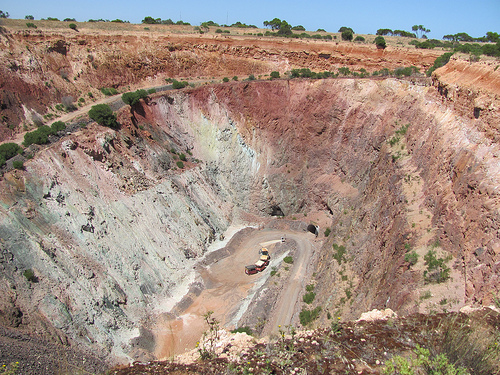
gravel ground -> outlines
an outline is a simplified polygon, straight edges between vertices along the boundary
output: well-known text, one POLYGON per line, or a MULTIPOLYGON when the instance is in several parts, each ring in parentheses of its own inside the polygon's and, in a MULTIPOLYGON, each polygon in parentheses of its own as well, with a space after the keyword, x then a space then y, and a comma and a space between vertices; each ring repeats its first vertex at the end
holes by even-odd
POLYGON ((70 346, 65 346, 46 341, 34 335, 24 333, 11 329, 0 327, 0 365, 8 365, 11 363, 19 362, 18 375, 50 375, 55 374, 59 375, 80 374, 101 374, 105 372, 109 366, 105 361, 80 351, 70 346))

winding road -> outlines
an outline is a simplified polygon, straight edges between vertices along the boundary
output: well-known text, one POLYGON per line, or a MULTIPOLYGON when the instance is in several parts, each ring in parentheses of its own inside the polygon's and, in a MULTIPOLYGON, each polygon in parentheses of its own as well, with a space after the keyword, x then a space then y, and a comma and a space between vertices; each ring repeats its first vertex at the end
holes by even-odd
POLYGON ((242 239, 238 245, 230 255, 198 270, 205 286, 201 293, 190 293, 186 299, 191 302, 177 319, 165 320, 160 320, 154 330, 157 344, 156 358, 166 358, 193 349, 207 328, 203 320, 203 315, 208 311, 214 311, 214 317, 220 322, 222 327, 233 328, 238 318, 245 312, 255 293, 265 282, 270 276, 271 267, 278 266, 282 258, 288 253, 287 249, 277 254, 273 252, 273 243, 280 242, 281 237, 285 235, 288 243, 292 240, 296 243, 296 247, 293 266, 290 267, 289 281, 280 293, 273 312, 269 312, 268 320, 263 335, 279 331, 277 326, 291 324, 298 307, 300 293, 304 291, 307 268, 313 249, 315 236, 308 232, 285 231, 272 229, 255 230, 242 239), (255 275, 245 275, 244 266, 248 264, 252 264, 259 258, 259 250, 263 245, 268 246, 271 254, 271 263, 267 269, 255 275))

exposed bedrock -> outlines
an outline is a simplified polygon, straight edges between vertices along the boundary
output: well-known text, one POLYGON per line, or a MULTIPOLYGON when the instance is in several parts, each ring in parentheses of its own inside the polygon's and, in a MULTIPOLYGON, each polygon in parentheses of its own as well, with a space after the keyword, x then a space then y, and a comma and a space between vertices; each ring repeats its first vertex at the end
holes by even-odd
POLYGON ((283 214, 289 216, 322 209, 333 214, 332 232, 325 242, 316 266, 317 302, 328 310, 356 318, 365 311, 386 306, 400 313, 415 312, 416 290, 422 285, 422 270, 411 267, 404 259, 408 246, 421 252, 433 242, 438 250, 453 257, 450 263, 454 284, 447 284, 457 296, 456 307, 464 303, 488 304, 498 291, 500 259, 499 216, 499 147, 488 135, 488 122, 453 112, 434 89, 394 80, 329 79, 232 83, 158 95, 132 109, 124 108, 119 116, 122 127, 118 132, 92 125, 39 152, 26 166, 26 170, 7 173, 1 181, 1 319, 9 324, 46 330, 50 327, 52 333, 121 357, 134 353, 134 345, 151 315, 169 310, 191 278, 192 267, 212 243, 229 225, 244 222, 245 213, 261 216, 283 214), (23 271, 32 270, 36 279, 29 281, 23 271), (346 247, 341 262, 335 248, 346 247))

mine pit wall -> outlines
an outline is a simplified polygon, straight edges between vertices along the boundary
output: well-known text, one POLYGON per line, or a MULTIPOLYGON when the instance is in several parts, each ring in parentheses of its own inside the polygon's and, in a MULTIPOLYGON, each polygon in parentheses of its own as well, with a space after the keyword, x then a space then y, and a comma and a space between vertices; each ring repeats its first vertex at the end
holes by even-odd
POLYGON ((493 290, 498 292, 499 257, 498 172, 494 157, 499 154, 498 145, 485 138, 480 121, 459 116, 442 103, 435 89, 390 79, 382 81, 329 79, 230 83, 152 96, 152 100, 131 112, 125 107, 118 116, 123 128, 118 132, 93 125, 44 150, 26 164, 26 171, 8 173, 2 181, 0 234, 2 255, 1 311, 23 311, 22 325, 50 332, 64 340, 66 336, 103 353, 133 356, 145 348, 134 346, 133 339, 151 315, 167 310, 180 285, 190 280, 190 270, 212 240, 240 218, 241 211, 269 216, 278 206, 287 217, 318 209, 329 210, 333 215, 332 232, 322 249, 316 269, 317 304, 332 312, 343 294, 337 261, 332 257, 333 243, 346 246, 346 264, 352 281, 351 298, 340 310, 345 317, 357 318, 361 312, 386 306, 400 312, 411 312, 415 295, 413 291, 422 278, 404 263, 405 243, 415 241, 421 234, 408 220, 403 181, 408 171, 420 178, 423 191, 422 208, 431 212, 432 230, 444 249, 453 254, 463 275, 464 301, 490 303, 493 290), (404 156, 394 159, 396 151, 387 144, 402 124, 411 124, 401 142, 406 146, 404 156), (193 153, 183 170, 177 170, 170 148, 193 153), (39 279, 37 283, 27 282, 21 271, 31 268, 39 279))
POLYGON ((287 216, 317 209, 330 210, 333 214, 333 230, 323 249, 322 259, 317 266, 318 304, 333 310, 335 303, 345 291, 338 286, 339 268, 336 260, 332 259, 332 243, 345 245, 349 268, 352 273, 351 299, 341 311, 347 318, 358 318, 360 313, 371 309, 389 307, 401 313, 415 312, 416 288, 423 285, 422 272, 412 270, 404 259, 407 243, 414 246, 430 232, 428 243, 438 240, 442 249, 454 257, 449 266, 458 271, 460 300, 456 301, 455 309, 466 303, 489 304, 498 291, 499 260, 498 166, 495 159, 499 154, 498 145, 491 141, 487 121, 460 115, 444 103, 434 88, 393 80, 379 81, 353 80, 293 81, 234 84, 201 88, 189 93, 190 105, 214 123, 234 123, 244 142, 258 155, 261 185, 244 201, 264 213, 267 204, 277 205, 287 216), (419 200, 421 209, 430 212, 428 228, 415 227, 408 214, 410 201, 419 200), (422 188, 418 196, 406 196, 402 184, 409 174, 419 179, 422 188), (388 143, 398 129, 405 124, 411 124, 398 145, 404 147, 401 157, 388 143))

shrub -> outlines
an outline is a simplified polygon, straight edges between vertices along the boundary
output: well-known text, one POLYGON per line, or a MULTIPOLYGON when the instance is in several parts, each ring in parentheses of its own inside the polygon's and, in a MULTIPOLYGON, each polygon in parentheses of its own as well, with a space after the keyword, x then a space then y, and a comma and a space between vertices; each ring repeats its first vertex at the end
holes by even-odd
POLYGON ((377 36, 374 41, 375 44, 378 49, 384 49, 386 48, 386 44, 385 40, 383 36, 377 36))
POLYGON ((112 128, 118 128, 119 124, 117 122, 116 116, 110 107, 106 104, 99 104, 92 106, 88 113, 89 117, 100 125, 105 126, 112 128))
POLYGON ((331 232, 331 229, 329 228, 327 228, 324 232, 325 237, 328 237, 331 232))
POLYGON ((250 336, 253 334, 251 333, 253 333, 251 328, 247 326, 243 326, 245 327, 240 327, 231 331, 231 333, 245 333, 250 336))
POLYGON ((36 130, 31 132, 27 132, 24 136, 24 138, 23 145, 27 147, 28 146, 32 144, 44 144, 48 143, 48 136, 54 134, 53 130, 48 126, 44 125, 43 125, 36 130))
POLYGON ((26 269, 23 273, 24 277, 30 282, 36 282, 37 280, 37 278, 34 273, 32 269, 26 269))
POLYGON ((237 76, 233 76, 232 80, 233 78, 233 81, 238 81, 238 77, 237 76))
POLYGON ((341 261, 346 261, 345 256, 345 246, 341 245, 341 247, 334 243, 332 246, 335 251, 334 255, 333 253, 333 258, 336 259, 339 265, 343 262, 341 261))
POLYGON ((410 266, 412 266, 416 264, 418 260, 418 254, 414 251, 410 252, 412 253, 407 253, 405 256, 404 260, 410 264, 410 266))
POLYGON ((341 36, 342 40, 348 41, 352 41, 353 39, 353 31, 349 29, 342 31, 341 36))
POLYGON ((26 25, 28 28, 32 28, 36 29, 38 27, 33 23, 26 23, 26 25))
POLYGON ((179 169, 183 169, 184 167, 184 163, 181 161, 177 161, 177 162, 176 164, 179 169))
POLYGON ((156 88, 152 88, 147 91, 149 93, 147 94, 152 94, 156 93, 156 88))
POLYGON ((446 65, 449 61, 454 52, 447 52, 449 53, 445 53, 437 58, 434 62, 433 66, 426 71, 426 76, 431 76, 432 72, 442 66, 446 65))
POLYGON ((77 25, 73 23, 70 23, 69 26, 69 28, 76 31, 77 29, 77 25))
POLYGON ((316 293, 312 292, 307 292, 303 297, 303 302, 307 303, 305 304, 310 304, 314 301, 316 293))
POLYGON ((228 77, 224 77, 223 80, 223 82, 229 82, 229 78, 228 77))
POLYGON ((450 257, 444 258, 436 258, 436 251, 430 249, 424 257, 426 267, 427 265, 427 269, 424 273, 424 278, 426 282, 431 283, 431 282, 440 283, 446 281, 449 277, 450 269, 446 266, 446 262, 450 260, 450 257))
POLYGON ((52 130, 54 134, 67 128, 64 122, 60 121, 55 121, 51 126, 51 130, 52 130))
POLYGON ((291 256, 287 256, 282 260, 286 263, 289 264, 293 264, 293 258, 291 256))
POLYGON ((249 81, 252 81, 256 79, 254 75, 252 73, 248 78, 249 81))
POLYGON ((174 80, 173 79, 172 84, 173 89, 181 89, 189 85, 188 82, 184 81, 180 82, 176 80, 174 80))
POLYGON ((134 92, 128 92, 123 94, 121 98, 124 103, 133 106, 138 103, 141 100, 139 99, 143 99, 147 98, 148 94, 145 89, 141 89, 134 92))
POLYGON ((223 33, 223 30, 222 29, 218 29, 214 32, 217 33, 223 33))
POLYGON ((303 309, 300 313, 299 318, 301 325, 305 326, 309 324, 311 322, 318 318, 321 311, 321 307, 319 306, 312 310, 303 309))
POLYGON ((22 148, 18 145, 15 143, 6 143, 0 145, 0 156, 2 156, 4 160, 7 160, 22 152, 22 148))
POLYGON ((179 155, 179 159, 182 161, 186 161, 186 155, 184 153, 180 153, 179 155))
POLYGON ((6 162, 5 158, 1 155, 0 156, 0 167, 1 167, 6 164, 6 162))
POLYGON ((357 37, 353 40, 356 42, 365 42, 365 38, 361 36, 355 36, 357 37))
POLYGON ((100 90, 104 95, 108 96, 112 96, 118 94, 118 91, 114 88, 101 88, 100 90))
POLYGON ((273 71, 272 73, 271 71, 270 78, 272 79, 276 79, 280 78, 280 73, 277 71, 273 71))
POLYGON ((20 170, 24 169, 24 165, 23 161, 19 160, 14 160, 13 163, 13 167, 16 169, 20 170))

